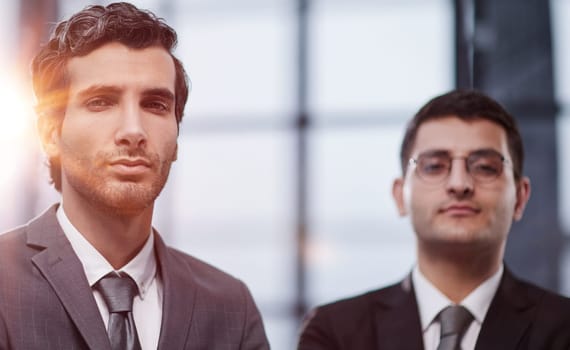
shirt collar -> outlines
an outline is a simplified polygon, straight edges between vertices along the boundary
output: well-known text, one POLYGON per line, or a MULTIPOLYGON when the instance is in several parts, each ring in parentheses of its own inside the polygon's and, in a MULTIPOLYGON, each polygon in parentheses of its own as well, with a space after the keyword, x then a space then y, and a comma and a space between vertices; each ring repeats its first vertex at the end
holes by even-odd
POLYGON ((489 308, 492 300, 499 286, 504 269, 503 265, 501 264, 498 270, 490 277, 481 284, 459 303, 467 308, 478 322, 482 323, 489 308))
MULTIPOLYGON (((442 309, 454 303, 450 300, 441 292, 424 276, 416 265, 412 272, 412 281, 416 298, 418 305, 422 330, 425 331, 435 319, 442 309)), ((487 312, 493 297, 497 291, 504 269, 502 263, 500 268, 490 277, 482 283, 465 298, 459 303, 470 311, 476 321, 481 324, 487 312)))
MULTIPOLYGON (((63 231, 83 266, 88 283, 92 287, 103 277, 109 273, 115 271, 112 266, 71 223, 66 215, 62 205, 60 205, 56 212, 56 216, 63 231)), ((154 236, 152 231, 140 252, 120 270, 128 274, 134 280, 137 285, 141 299, 145 299, 144 298, 149 286, 155 277, 157 269, 156 259, 154 253, 154 236)))

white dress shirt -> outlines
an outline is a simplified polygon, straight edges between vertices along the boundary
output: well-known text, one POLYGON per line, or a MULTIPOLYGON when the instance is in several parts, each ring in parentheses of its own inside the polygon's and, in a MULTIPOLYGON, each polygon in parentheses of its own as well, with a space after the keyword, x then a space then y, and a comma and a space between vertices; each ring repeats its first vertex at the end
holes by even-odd
MULTIPOLYGON (((147 241, 139 253, 120 270, 128 274, 136 282, 139 292, 133 302, 133 316, 141 346, 143 350, 157 349, 161 326, 162 312, 162 285, 157 272, 157 265, 154 250, 154 239, 152 231, 147 241)), ((60 205, 57 211, 57 218, 74 251, 82 263, 88 282, 91 287, 97 305, 106 328, 108 327, 109 313, 101 294, 92 288, 99 280, 110 272, 115 271, 111 265, 84 237, 70 222, 63 209, 63 205, 60 205)))
MULTIPOLYGON (((418 305, 425 350, 436 350, 440 339, 440 323, 437 317, 441 310, 450 305, 455 304, 442 293, 424 276, 416 265, 412 272, 412 280, 415 294, 418 305)), ((489 308, 491 302, 498 288, 503 272, 503 264, 497 271, 474 290, 464 299, 459 304, 468 309, 474 318, 464 335, 461 344, 463 350, 474 350, 482 323, 489 308)))

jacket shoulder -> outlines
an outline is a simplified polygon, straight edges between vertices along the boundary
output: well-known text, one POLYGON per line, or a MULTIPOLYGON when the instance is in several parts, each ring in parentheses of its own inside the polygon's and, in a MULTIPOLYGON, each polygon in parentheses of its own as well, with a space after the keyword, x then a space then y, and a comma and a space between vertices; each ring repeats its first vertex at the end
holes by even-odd
MULTIPOLYGON (((244 282, 228 273, 212 265, 186 253, 170 247, 166 247, 166 252, 168 263, 163 267, 170 276, 179 279, 186 280, 186 285, 190 285, 195 289, 198 298, 206 303, 222 304, 232 308, 239 308, 253 303, 253 298, 248 288, 244 282)), ((158 263, 162 264, 161 260, 160 258, 158 263)))
POLYGON ((374 318, 378 316, 378 312, 382 313, 382 309, 391 303, 398 302, 405 294, 401 282, 384 288, 374 290, 358 295, 319 306, 311 310, 306 316, 302 325, 299 340, 298 349, 302 350, 325 349, 343 349, 352 347, 357 345, 362 346, 368 343, 376 332, 373 328, 375 323, 374 318))
POLYGON ((381 305, 386 301, 390 301, 393 297, 403 293, 402 286, 403 281, 380 289, 373 290, 354 296, 349 297, 314 308, 314 312, 326 314, 341 315, 345 315, 341 319, 350 322, 350 320, 346 320, 347 316, 357 317, 360 315, 367 313, 371 305, 377 303, 381 305))
POLYGON ((556 293, 537 285, 519 278, 509 272, 505 279, 510 279, 510 281, 504 282, 505 288, 503 292, 506 297, 515 298, 512 301, 516 303, 522 307, 527 301, 536 305, 539 311, 544 310, 552 311, 552 315, 561 314, 565 314, 566 318, 570 320, 570 298, 556 293))
POLYGON ((503 277, 486 315, 478 339, 478 348, 486 349, 492 346, 499 346, 503 348, 511 348, 515 341, 520 348, 533 349, 566 350, 570 348, 570 299, 518 278, 506 268, 503 277))
POLYGON ((171 247, 167 247, 167 250, 171 257, 177 261, 189 267, 193 278, 199 283, 205 285, 210 285, 214 287, 217 285, 225 285, 223 286, 243 284, 243 282, 235 277, 219 268, 212 265, 200 259, 181 251, 171 247))
POLYGON ((33 255, 35 251, 27 247, 27 225, 23 225, 3 233, 0 233, 0 271, 5 270, 1 267, 12 270, 17 268, 21 264, 21 259, 33 255))

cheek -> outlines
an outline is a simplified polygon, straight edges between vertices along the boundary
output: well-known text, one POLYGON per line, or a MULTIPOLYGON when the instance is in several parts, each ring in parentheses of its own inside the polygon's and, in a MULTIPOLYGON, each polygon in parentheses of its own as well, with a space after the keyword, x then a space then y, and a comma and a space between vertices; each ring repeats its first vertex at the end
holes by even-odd
POLYGON ((165 132, 161 133, 156 137, 155 141, 157 146, 156 150, 162 154, 162 159, 169 159, 174 160, 176 156, 177 150, 177 129, 165 132))
POLYGON ((481 206, 487 210, 489 219, 494 222, 504 222, 510 224, 512 221, 516 203, 516 193, 514 189, 497 189, 494 191, 488 191, 486 196, 481 196, 480 202, 481 206))
POLYGON ((424 187, 417 183, 413 184, 413 183, 405 187, 404 192, 404 202, 407 209, 411 210, 430 211, 437 207, 440 202, 445 198, 445 193, 443 189, 436 187, 431 188, 429 187, 424 187))
POLYGON ((76 152, 82 152, 89 148, 96 129, 93 129, 92 132, 83 132, 82 128, 78 127, 72 122, 65 123, 64 121, 61 129, 59 141, 60 141, 60 148, 70 150, 76 152))
POLYGON ((78 147, 82 147, 94 142, 96 140, 108 139, 112 132, 111 124, 105 120, 94 118, 89 118, 89 117, 79 113, 68 112, 63 120, 60 131, 61 138, 65 141, 78 147))
POLYGON ((177 139, 178 133, 178 127, 174 116, 170 117, 164 117, 165 119, 156 118, 155 115, 145 119, 145 130, 148 136, 157 140, 168 140, 177 139))

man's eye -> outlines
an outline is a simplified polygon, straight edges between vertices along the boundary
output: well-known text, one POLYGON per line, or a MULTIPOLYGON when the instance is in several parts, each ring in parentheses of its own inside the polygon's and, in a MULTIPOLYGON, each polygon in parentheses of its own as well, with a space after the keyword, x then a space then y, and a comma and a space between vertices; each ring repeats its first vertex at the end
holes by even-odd
POLYGON ((477 174, 485 176, 495 176, 500 173, 501 169, 500 168, 500 164, 499 164, 492 162, 490 162, 480 161, 472 165, 473 170, 472 171, 477 174))
POLYGON ((421 172, 427 175, 432 174, 438 174, 447 170, 447 167, 446 162, 436 159, 430 159, 428 160, 423 160, 421 163, 421 172))
POLYGON ((156 113, 166 113, 170 111, 170 104, 166 103, 162 101, 149 101, 143 103, 143 107, 152 111, 156 113))
POLYGON ((102 98, 95 98, 88 100, 85 104, 86 107, 91 110, 95 111, 99 111, 104 109, 112 105, 112 101, 108 99, 102 98))
POLYGON ((502 171, 503 165, 501 157, 497 155, 491 154, 492 155, 475 156, 471 156, 472 159, 468 159, 468 163, 469 171, 474 175, 483 178, 494 178, 500 175, 502 171))

